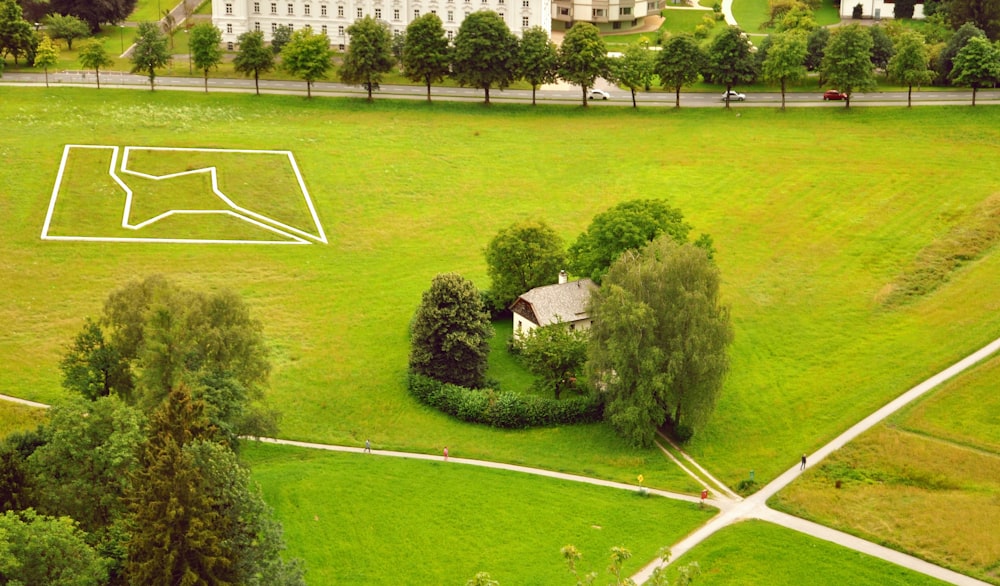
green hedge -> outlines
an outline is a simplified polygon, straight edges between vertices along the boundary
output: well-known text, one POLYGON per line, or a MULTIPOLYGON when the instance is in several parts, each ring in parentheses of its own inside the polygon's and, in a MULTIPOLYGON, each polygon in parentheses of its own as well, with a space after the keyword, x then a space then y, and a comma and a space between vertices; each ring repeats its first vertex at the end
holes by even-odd
POLYGON ((603 417, 603 404, 599 398, 590 396, 558 400, 489 389, 470 389, 441 382, 429 377, 417 374, 410 374, 408 384, 411 394, 423 403, 466 422, 485 424, 496 428, 522 428, 566 424, 589 423, 601 421, 603 417))

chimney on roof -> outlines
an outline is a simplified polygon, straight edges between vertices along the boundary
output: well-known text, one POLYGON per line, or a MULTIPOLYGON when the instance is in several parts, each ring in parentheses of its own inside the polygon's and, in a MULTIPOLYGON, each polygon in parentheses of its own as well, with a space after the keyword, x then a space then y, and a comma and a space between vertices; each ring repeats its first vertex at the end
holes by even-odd
POLYGON ((568 275, 566 271, 562 269, 559 273, 558 278, 558 283, 560 284, 564 284, 568 282, 568 275))

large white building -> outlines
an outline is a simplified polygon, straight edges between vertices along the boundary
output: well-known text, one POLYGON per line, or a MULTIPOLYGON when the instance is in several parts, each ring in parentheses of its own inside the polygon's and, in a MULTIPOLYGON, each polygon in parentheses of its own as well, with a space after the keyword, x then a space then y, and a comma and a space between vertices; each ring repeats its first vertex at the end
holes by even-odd
POLYGON ((439 15, 449 39, 454 38, 464 18, 476 10, 491 10, 499 14, 513 33, 518 35, 527 28, 539 25, 548 32, 569 29, 575 21, 593 22, 602 32, 625 31, 640 26, 647 14, 657 14, 666 0, 212 0, 212 21, 222 32, 223 43, 234 49, 239 34, 250 31, 262 31, 267 41, 278 26, 287 25, 296 30, 309 25, 316 32, 328 35, 333 46, 344 49, 349 40, 345 29, 356 20, 368 16, 386 22, 394 33, 403 33, 410 22, 421 15, 430 12, 439 15))
MULTIPOLYGON (((841 0, 840 15, 842 19, 848 19, 852 18, 854 9, 857 5, 861 6, 862 19, 872 19, 895 18, 895 2, 892 0, 841 0)), ((914 7, 913 19, 924 19, 924 5, 923 0, 918 0, 914 7)))

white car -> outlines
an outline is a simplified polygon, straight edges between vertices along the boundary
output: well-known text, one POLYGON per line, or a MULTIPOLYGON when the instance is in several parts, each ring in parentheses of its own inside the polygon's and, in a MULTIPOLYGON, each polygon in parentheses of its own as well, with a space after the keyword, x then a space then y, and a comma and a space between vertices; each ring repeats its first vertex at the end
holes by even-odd
POLYGON ((722 96, 722 101, 726 101, 727 97, 731 101, 745 101, 746 95, 738 92, 734 90, 729 90, 728 92, 724 92, 722 96))
POLYGON ((588 99, 592 100, 597 99, 607 100, 610 98, 610 94, 603 90, 594 88, 590 90, 588 95, 588 99))

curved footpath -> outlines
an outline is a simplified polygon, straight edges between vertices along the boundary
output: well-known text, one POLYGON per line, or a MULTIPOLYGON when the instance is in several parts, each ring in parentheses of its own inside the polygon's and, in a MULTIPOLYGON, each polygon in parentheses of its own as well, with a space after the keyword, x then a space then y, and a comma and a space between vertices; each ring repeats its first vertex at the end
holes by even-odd
MULTIPOLYGON (((680 467, 704 486, 716 486, 717 493, 707 502, 721 510, 718 515, 671 547, 672 559, 677 559, 721 529, 745 519, 757 519, 769 522, 870 555, 953 584, 974 586, 991 586, 984 582, 903 553, 828 527, 771 509, 767 506, 766 501, 800 475, 799 465, 794 466, 747 499, 741 499, 666 437, 661 435, 698 472, 694 472, 658 443, 661 450, 680 467)), ((979 350, 909 390, 856 424, 808 457, 808 467, 812 467, 871 427, 941 384, 1000 350, 1000 337, 979 350)), ((634 485, 529 467, 481 460, 450 457, 450 463, 487 467, 630 491, 638 489, 634 485)), ((362 454, 364 447, 342 446, 261 437, 261 442, 313 449, 362 454)), ((372 449, 372 455, 438 461, 441 456, 372 449)), ((653 495, 693 503, 700 503, 699 497, 654 489, 647 489, 653 495)), ((655 568, 667 565, 656 559, 631 578, 638 584, 646 583, 655 568)), ((48 405, 0 394, 0 400, 43 409, 48 405)))

